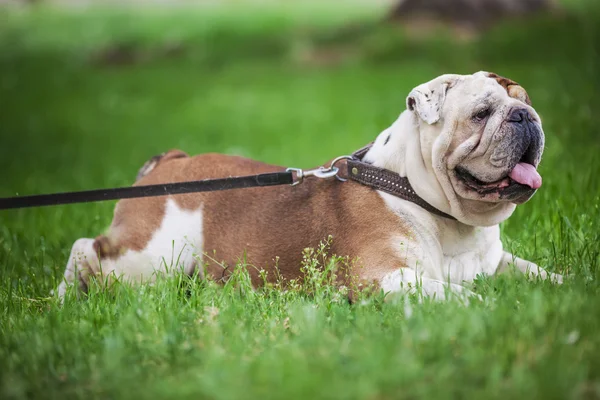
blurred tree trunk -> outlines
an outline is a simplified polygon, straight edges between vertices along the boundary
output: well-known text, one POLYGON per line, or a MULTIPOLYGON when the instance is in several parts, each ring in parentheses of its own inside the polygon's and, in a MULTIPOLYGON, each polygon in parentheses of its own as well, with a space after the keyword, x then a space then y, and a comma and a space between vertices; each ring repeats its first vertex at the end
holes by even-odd
POLYGON ((405 21, 423 18, 478 28, 483 28, 502 18, 527 16, 531 14, 554 9, 557 4, 552 0, 400 0, 392 9, 388 16, 390 20, 405 21))

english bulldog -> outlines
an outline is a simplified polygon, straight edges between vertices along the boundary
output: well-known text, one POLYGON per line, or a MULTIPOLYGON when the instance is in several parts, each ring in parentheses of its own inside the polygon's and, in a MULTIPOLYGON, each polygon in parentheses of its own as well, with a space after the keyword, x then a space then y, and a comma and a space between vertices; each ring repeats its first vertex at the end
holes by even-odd
MULTIPOLYGON (((362 158, 362 162, 407 179, 420 204, 351 180, 325 179, 307 179, 300 185, 259 188, 121 200, 117 202, 110 230, 94 239, 82 238, 74 242, 62 281, 54 292, 62 298, 70 284, 86 291, 92 276, 106 284, 118 279, 129 282, 152 282, 159 275, 182 273, 221 281, 243 257, 254 286, 262 285, 265 271, 268 279, 300 279, 303 249, 318 246, 325 238, 332 237, 330 253, 354 259, 346 277, 353 277, 388 293, 416 292, 442 300, 450 293, 470 295, 468 285, 479 275, 493 275, 512 270, 561 283, 563 278, 503 250, 499 224, 511 216, 517 205, 527 202, 541 186, 543 180, 537 170, 544 147, 544 135, 540 119, 525 90, 514 81, 482 70, 470 75, 445 74, 418 86, 407 95, 406 108, 390 126, 379 134, 362 158)), ((148 161, 139 172, 134 186, 248 175, 286 170, 280 167, 241 157, 210 153, 191 157, 179 150, 171 150, 148 161)))

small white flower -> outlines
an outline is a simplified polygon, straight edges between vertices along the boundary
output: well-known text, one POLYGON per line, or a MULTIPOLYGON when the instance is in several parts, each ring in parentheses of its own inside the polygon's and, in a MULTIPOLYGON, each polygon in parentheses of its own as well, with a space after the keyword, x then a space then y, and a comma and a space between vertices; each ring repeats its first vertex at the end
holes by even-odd
POLYGON ((580 338, 580 334, 579 331, 575 330, 573 331, 572 331, 565 337, 564 342, 567 344, 572 345, 576 343, 579 339, 580 338))

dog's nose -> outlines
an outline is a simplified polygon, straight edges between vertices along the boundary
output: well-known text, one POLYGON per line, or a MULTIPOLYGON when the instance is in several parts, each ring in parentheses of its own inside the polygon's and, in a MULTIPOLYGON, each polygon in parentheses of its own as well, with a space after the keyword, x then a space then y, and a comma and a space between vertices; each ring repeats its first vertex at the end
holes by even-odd
POLYGON ((531 116, 528 111, 527 109, 521 108, 516 108, 518 109, 513 109, 510 113, 508 117, 508 121, 511 122, 519 123, 523 122, 527 120, 531 121, 531 116))

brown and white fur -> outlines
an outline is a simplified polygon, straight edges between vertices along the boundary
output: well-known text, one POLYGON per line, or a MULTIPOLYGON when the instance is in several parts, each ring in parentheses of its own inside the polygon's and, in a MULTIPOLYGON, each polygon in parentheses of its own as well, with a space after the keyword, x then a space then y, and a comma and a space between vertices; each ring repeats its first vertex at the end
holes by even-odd
MULTIPOLYGON (((110 282, 116 278, 132 282, 151 282, 160 274, 199 274, 206 279, 219 279, 244 256, 254 285, 261 285, 258 269, 288 280, 299 277, 303 249, 316 246, 328 236, 332 236, 331 253, 357 260, 350 274, 362 281, 373 283, 386 292, 408 292, 419 286, 424 295, 444 298, 448 288, 453 293, 469 293, 464 284, 472 281, 479 274, 491 275, 507 271, 512 263, 519 271, 561 282, 562 276, 548 273, 534 264, 505 252, 501 243, 498 224, 508 218, 518 204, 527 201, 535 191, 511 183, 511 190, 481 190, 466 186, 456 171, 465 170, 481 181, 490 182, 505 179, 526 150, 516 142, 527 133, 530 163, 537 167, 542 153, 543 137, 540 120, 523 88, 509 80, 483 71, 472 75, 443 75, 414 89, 407 98, 407 108, 390 127, 380 134, 365 157, 366 161, 408 177, 417 194, 433 206, 455 217, 456 221, 437 216, 412 203, 350 181, 308 179, 299 186, 283 186, 122 200, 117 203, 109 232, 94 239, 78 239, 73 246, 62 281, 56 291, 61 298, 70 284, 85 290, 91 277, 102 277, 102 282, 110 282), (528 114, 529 125, 513 123, 510 116, 517 108, 528 114), (473 116, 487 113, 478 111, 483 103, 491 112, 483 119, 473 116)), ((191 157, 179 150, 172 150, 149 161, 140 171, 135 186, 272 172, 285 168, 235 156, 205 154, 191 157)))

